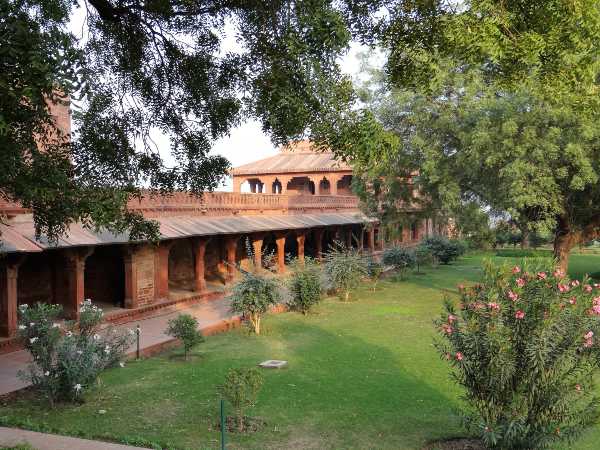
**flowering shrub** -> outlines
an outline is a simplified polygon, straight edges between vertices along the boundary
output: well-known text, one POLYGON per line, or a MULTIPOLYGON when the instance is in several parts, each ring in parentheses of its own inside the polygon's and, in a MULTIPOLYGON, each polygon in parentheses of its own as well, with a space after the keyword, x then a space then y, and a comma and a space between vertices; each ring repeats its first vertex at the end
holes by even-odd
POLYGON ((231 298, 231 310, 244 315, 249 320, 253 330, 256 334, 260 334, 262 316, 268 311, 270 307, 276 305, 280 300, 279 286, 274 279, 250 272, 242 271, 243 278, 234 285, 231 298))
POLYGON ((120 362, 133 339, 130 334, 118 332, 111 328, 100 331, 100 326, 103 316, 102 310, 87 300, 81 305, 79 320, 66 323, 64 327, 58 321, 63 309, 60 305, 35 304, 32 308, 25 304, 19 307, 19 316, 18 333, 25 347, 32 354, 32 361, 27 370, 20 373, 21 377, 32 384, 53 406, 58 401, 73 401, 81 398, 82 393, 94 384, 101 370, 120 362))
POLYGON ((202 335, 198 330, 198 323, 197 319, 189 314, 180 314, 175 318, 169 320, 166 334, 178 339, 184 344, 184 357, 187 361, 189 350, 195 345, 205 340, 202 335))
POLYGON ((217 390, 221 396, 231 403, 235 412, 237 427, 239 432, 243 432, 245 423, 244 418, 244 409, 254 406, 259 392, 262 386, 264 380, 262 374, 255 368, 238 368, 236 369, 230 369, 226 377, 223 385, 218 386, 217 390))
POLYGON ((307 314, 313 306, 317 304, 321 299, 321 272, 319 267, 312 258, 305 257, 304 262, 293 261, 291 265, 292 271, 287 283, 290 297, 287 303, 290 309, 298 311, 303 314, 307 314))
POLYGON ((469 407, 465 417, 468 426, 481 435, 485 445, 492 448, 529 449, 546 447, 554 441, 570 438, 598 417, 598 398, 595 393, 593 376, 600 364, 600 290, 586 281, 570 280, 560 271, 497 268, 487 264, 483 283, 467 289, 460 287, 461 301, 459 313, 450 301, 446 301, 445 312, 437 324, 442 337, 435 343, 442 356, 452 365, 455 379, 465 390, 465 399, 469 407))

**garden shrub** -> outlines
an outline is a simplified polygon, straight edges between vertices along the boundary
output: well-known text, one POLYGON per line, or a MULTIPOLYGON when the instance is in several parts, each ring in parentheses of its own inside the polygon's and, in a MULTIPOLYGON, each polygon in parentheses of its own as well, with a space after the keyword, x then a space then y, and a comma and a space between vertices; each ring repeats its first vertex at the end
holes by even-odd
POLYGON ((258 394, 264 381, 261 373, 255 368, 235 368, 228 371, 224 383, 217 388, 219 394, 232 405, 235 415, 238 431, 243 433, 245 424, 244 413, 247 408, 255 405, 258 394))
POLYGON ((456 240, 451 240, 441 235, 435 235, 424 238, 420 244, 429 249, 434 260, 442 264, 448 264, 456 259, 460 256, 465 253, 466 249, 462 243, 456 240))
POLYGON ((358 250, 352 248, 348 248, 339 243, 335 243, 324 256, 325 263, 324 267, 327 278, 331 288, 335 292, 345 301, 349 301, 351 292, 360 284, 361 279, 367 275, 366 262, 358 250))
POLYGON ((377 284, 383 273, 384 269, 383 265, 378 261, 372 257, 368 256, 365 261, 365 266, 367 275, 370 280, 373 284, 373 291, 376 291, 377 284))
POLYGON ((315 260, 306 256, 303 263, 297 260, 292 261, 290 265, 291 270, 291 274, 288 280, 288 289, 290 294, 290 298, 287 303, 290 309, 301 312, 303 314, 307 314, 313 306, 320 302, 322 289, 321 282, 321 271, 315 260))
POLYGON ((461 287, 461 300, 459 313, 450 301, 446 301, 444 314, 437 322, 441 336, 435 344, 443 357, 451 363, 455 380, 464 388, 468 408, 465 415, 466 423, 472 431, 481 435, 486 447, 503 449, 533 449, 546 447, 556 441, 571 438, 599 417, 598 410, 599 400, 593 379, 600 365, 600 286, 568 279, 558 270, 552 271, 498 268, 487 263, 483 283, 467 289, 461 287))
POLYGON ((39 303, 31 307, 25 304, 20 306, 18 312, 18 334, 25 348, 33 357, 26 371, 21 371, 19 375, 45 397, 53 407, 57 401, 69 401, 80 400, 85 390, 92 387, 101 371, 121 361, 133 340, 132 333, 121 333, 110 327, 99 332, 104 312, 87 299, 80 307, 79 320, 66 322, 64 332, 58 320, 62 312, 62 306, 39 303))
POLYGON ((198 329, 198 320, 189 314, 180 314, 175 318, 168 320, 168 326, 166 330, 166 334, 180 340, 183 344, 184 350, 184 359, 187 360, 189 351, 195 345, 204 341, 204 339, 201 333, 198 329))
POLYGON ((413 267, 416 263, 416 259, 414 250, 400 246, 393 246, 384 250, 382 257, 382 261, 385 266, 390 266, 399 273, 400 277, 402 277, 407 269, 413 267))
POLYGON ((414 249, 415 261, 417 269, 417 273, 420 273, 420 269, 422 266, 429 265, 433 263, 433 256, 430 249, 426 245, 420 244, 414 249))
POLYGON ((257 273, 253 273, 242 271, 242 279, 236 283, 233 289, 231 299, 231 308, 233 312, 240 313, 249 320, 253 331, 258 335, 261 330, 261 320, 263 315, 268 312, 270 308, 278 303, 281 298, 279 290, 279 286, 273 278, 264 276, 257 273))

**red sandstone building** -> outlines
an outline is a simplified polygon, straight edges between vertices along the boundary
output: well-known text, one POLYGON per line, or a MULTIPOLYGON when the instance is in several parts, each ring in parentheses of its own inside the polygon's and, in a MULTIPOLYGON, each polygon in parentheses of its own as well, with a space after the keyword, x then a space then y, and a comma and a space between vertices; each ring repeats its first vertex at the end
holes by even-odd
MULTIPOLYGON (((332 153, 315 153, 305 141, 283 149, 276 156, 232 169, 234 192, 206 193, 201 199, 180 191, 171 196, 131 201, 128 206, 159 222, 161 237, 159 245, 143 242, 130 242, 127 236, 108 232, 96 233, 76 224, 53 247, 44 240, 35 240, 32 218, 28 211, 14 204, 0 204, 0 212, 7 217, 6 224, 0 226, 3 256, 0 260, 0 334, 7 339, 15 335, 18 304, 41 302, 62 304, 67 317, 76 317, 81 302, 88 297, 105 308, 108 320, 125 320, 182 301, 193 301, 222 295, 235 277, 237 265, 248 266, 251 254, 255 265, 285 272, 286 256, 319 258, 335 239, 371 252, 383 246, 378 237, 377 224, 360 213, 358 199, 350 191, 352 168, 335 160, 332 153), (240 193, 241 187, 247 184, 251 193, 240 193)), ((424 223, 410 231, 405 240, 415 242, 430 229, 424 223)))

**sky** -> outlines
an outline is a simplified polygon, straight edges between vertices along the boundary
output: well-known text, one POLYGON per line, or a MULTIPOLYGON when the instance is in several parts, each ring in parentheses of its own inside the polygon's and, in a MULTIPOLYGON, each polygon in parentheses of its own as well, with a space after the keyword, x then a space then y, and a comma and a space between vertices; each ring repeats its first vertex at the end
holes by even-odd
MULTIPOLYGON (((252 120, 244 123, 232 130, 230 135, 216 141, 211 153, 221 155, 227 158, 234 167, 268 157, 276 154, 277 150, 271 141, 269 136, 263 132, 258 121, 252 120)), ((359 54, 367 49, 356 43, 352 43, 347 54, 340 59, 340 66, 345 73, 355 78, 358 76, 360 67, 359 54)), ((75 10, 71 20, 70 28, 74 35, 79 38, 85 37, 85 10, 81 7, 75 10)), ((240 51, 241 47, 236 41, 233 27, 225 27, 225 36, 222 42, 222 51, 240 51)), ((159 147, 166 150, 160 152, 166 164, 174 163, 168 150, 169 144, 166 136, 152 136, 159 147)), ((216 190, 227 191, 232 191, 232 183, 230 177, 216 190)))

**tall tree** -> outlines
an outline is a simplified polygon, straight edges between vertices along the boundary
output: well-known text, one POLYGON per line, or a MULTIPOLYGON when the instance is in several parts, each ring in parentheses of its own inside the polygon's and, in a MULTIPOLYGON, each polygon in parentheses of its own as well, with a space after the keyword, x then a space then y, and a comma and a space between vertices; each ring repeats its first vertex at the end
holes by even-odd
POLYGON ((107 227, 116 231, 130 230, 132 237, 156 236, 157 226, 125 209, 127 198, 141 194, 141 185, 162 192, 185 188, 197 193, 215 188, 229 169, 226 159, 208 154, 213 142, 247 118, 257 118, 276 143, 310 133, 315 124, 332 119, 351 100, 351 85, 342 75, 336 62, 349 43, 352 31, 368 29, 370 14, 379 2, 287 1, 265 1, 75 0, 0 0, 0 196, 32 209, 37 232, 55 239, 75 220, 91 227, 107 227), (49 104, 67 101, 69 95, 79 100, 73 137, 61 136, 49 113, 49 104), (86 40, 78 39, 68 31, 68 21, 77 5, 86 10, 86 40), (170 152, 176 162, 173 167, 167 166, 153 141, 154 132, 170 136, 170 152), (235 30, 240 52, 224 51, 222 30, 229 25, 235 30))
POLYGON ((600 171, 598 129, 600 107, 598 93, 600 74, 600 8, 595 1, 546 0, 537 2, 523 1, 475 0, 459 3, 420 0, 393 4, 378 29, 377 39, 389 52, 384 86, 389 92, 369 104, 374 110, 370 126, 362 125, 364 139, 351 140, 347 133, 337 148, 357 165, 359 171, 374 175, 379 170, 390 178, 403 179, 409 170, 420 173, 414 179, 424 191, 423 199, 452 207, 466 200, 475 200, 499 211, 507 211, 519 223, 526 222, 531 229, 555 229, 555 254, 563 267, 567 266, 569 251, 578 243, 600 236, 600 187, 597 182, 600 171))

